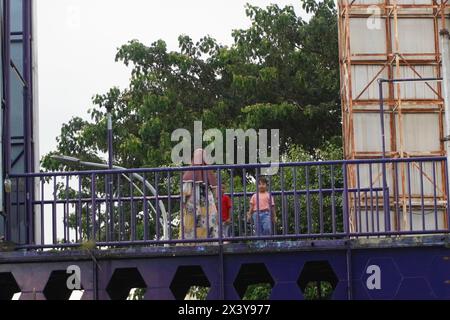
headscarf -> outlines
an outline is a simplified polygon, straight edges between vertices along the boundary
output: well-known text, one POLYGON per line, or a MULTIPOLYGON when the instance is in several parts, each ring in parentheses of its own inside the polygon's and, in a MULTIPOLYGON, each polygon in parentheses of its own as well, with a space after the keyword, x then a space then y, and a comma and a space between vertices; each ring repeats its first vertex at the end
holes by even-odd
MULTIPOLYGON (((193 171, 188 171, 184 173, 183 178, 183 182, 195 181, 196 182, 202 182, 211 186, 217 186, 217 181, 216 176, 213 171, 209 170, 197 170, 193 171)), ((192 166, 202 166, 206 165, 205 160, 205 155, 203 149, 196 149, 193 156, 192 161, 192 166)))

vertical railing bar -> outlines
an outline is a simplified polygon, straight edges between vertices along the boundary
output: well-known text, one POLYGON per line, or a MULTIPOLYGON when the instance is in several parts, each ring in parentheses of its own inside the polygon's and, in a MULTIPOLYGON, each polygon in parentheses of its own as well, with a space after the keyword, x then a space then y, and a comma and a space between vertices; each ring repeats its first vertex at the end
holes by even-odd
POLYGON ((380 232, 380 221, 379 204, 379 196, 378 191, 375 192, 376 202, 376 220, 377 232, 380 232))
MULTIPOLYGON (((231 238, 234 238, 235 232, 235 227, 234 208, 234 171, 232 168, 230 171, 230 183, 231 201, 231 206, 230 210, 231 218, 231 238)), ((228 233, 227 236, 230 236, 228 233)))
POLYGON ((332 233, 335 234, 336 234, 336 203, 335 184, 334 169, 334 165, 331 165, 330 172, 331 177, 332 195, 332 233))
POLYGON ((300 225, 299 216, 299 202, 297 190, 297 167, 293 167, 293 174, 294 194, 294 204, 295 224, 295 234, 298 235, 300 234, 300 228, 299 223, 300 225))
POLYGON ((445 180, 446 200, 447 204, 446 213, 447 231, 449 231, 450 229, 450 195, 449 180, 450 182, 448 167, 447 162, 445 162, 449 160, 445 160, 442 165, 444 165, 444 169, 445 177, 444 182, 445 180))
POLYGON ((91 210, 92 230, 92 235, 91 240, 96 241, 95 234, 96 236, 96 205, 97 207, 96 200, 96 177, 94 173, 92 173, 91 176, 91 210))
MULTIPOLYGON (((358 197, 356 195, 357 191, 356 193, 355 191, 352 198, 355 206, 355 226, 356 232, 360 232, 361 230, 359 226, 358 209, 358 197)), ((350 200, 351 202, 351 199, 350 200)))
POLYGON ((306 166, 305 169, 306 187, 307 199, 306 197, 307 221, 307 226, 308 234, 311 234, 312 232, 311 210, 311 199, 310 190, 309 171, 309 166, 306 166))
POLYGON ((252 224, 251 221, 252 217, 250 217, 250 221, 248 221, 247 222, 247 217, 245 216, 247 211, 246 205, 247 197, 247 190, 246 171, 244 168, 242 172, 243 176, 243 195, 244 193, 243 199, 243 203, 244 221, 244 228, 245 236, 247 236, 248 232, 248 222, 250 223, 250 228, 252 224))
POLYGON ((172 199, 171 182, 171 172, 169 171, 167 172, 168 182, 168 188, 167 186, 168 194, 168 214, 167 212, 168 218, 167 216, 168 224, 168 231, 167 240, 172 240, 172 202, 171 197, 172 199))
MULTIPOLYGON (((180 195, 181 193, 180 200, 180 229, 181 239, 184 240, 185 238, 184 219, 184 204, 183 200, 184 196, 183 185, 183 172, 180 172, 180 195)), ((195 181, 195 176, 194 179, 195 181)))
MULTIPOLYGON (((364 191, 364 195, 365 211, 366 229, 366 233, 369 234, 369 221, 368 204, 368 195, 367 191, 364 191)), ((369 236, 368 237, 369 239, 369 236)))
POLYGON ((119 219, 119 233, 120 233, 119 237, 120 241, 124 241, 125 239, 125 220, 123 206, 121 195, 121 191, 122 187, 121 182, 121 176, 122 175, 118 174, 117 179, 117 197, 118 201, 117 203, 118 207, 119 219))
MULTIPOLYGON (((110 194, 109 189, 109 175, 104 175, 104 192, 105 196, 104 200, 105 208, 105 236, 106 242, 110 242, 110 231, 111 233, 110 226, 110 221, 111 217, 110 213, 110 209, 109 202, 110 204, 109 198, 110 194)), ((100 206, 99 215, 99 220, 101 221, 101 209, 102 201, 100 201, 100 203, 99 208, 100 206)), ((100 228, 99 234, 101 240, 101 222, 100 223, 100 228)))
POLYGON ((434 203, 434 207, 435 225, 435 229, 436 231, 439 230, 438 216, 437 201, 437 188, 436 173, 435 162, 433 161, 430 163, 432 164, 433 172, 433 187, 434 203))
POLYGON ((70 241, 69 219, 69 197, 68 193, 69 187, 69 175, 66 175, 65 197, 64 212, 64 228, 65 226, 64 235, 64 239, 65 243, 69 243, 70 241))
MULTIPOLYGON (((288 218, 286 210, 286 204, 285 185, 285 178, 284 169, 285 168, 281 167, 281 193, 282 209, 283 235, 287 235, 289 233, 288 226, 288 218)), ((270 212, 272 208, 271 205, 271 200, 270 202, 270 212)))
POLYGON ((319 225, 320 230, 320 234, 323 234, 324 232, 324 221, 323 202, 322 182, 322 167, 319 163, 318 167, 318 171, 319 189, 319 216, 320 222, 319 220, 320 227, 319 225))
POLYGON ((20 192, 20 178, 16 178, 16 223, 18 234, 18 242, 20 245, 21 241, 21 234, 20 215, 21 204, 20 203, 20 196, 19 198, 20 192))
MULTIPOLYGON (((272 192, 272 175, 270 175, 268 176, 269 190, 269 194, 271 195, 271 199, 269 200, 270 204, 269 203, 270 209, 269 208, 270 214, 270 215, 272 218, 272 202, 273 200, 275 204, 275 200, 273 199, 272 192)), ((276 235, 277 233, 277 226, 274 220, 272 219, 271 219, 272 225, 272 235, 276 235)))
MULTIPOLYGON (((103 241, 104 237, 105 239, 106 239, 106 233, 103 238, 102 231, 102 217, 101 206, 102 202, 100 198, 98 202, 97 200, 97 206, 96 210, 98 211, 97 214, 98 225, 97 232, 98 238, 97 236, 98 241, 103 241)), ((108 222, 105 218, 105 230, 108 222)), ((106 202, 105 204, 105 209, 106 207, 106 202)))
POLYGON ((240 209, 242 208, 241 198, 238 198, 238 213, 239 233, 238 235, 239 237, 243 236, 244 232, 242 232, 244 227, 245 219, 246 212, 240 209), (243 215, 245 216, 242 216, 243 215))
POLYGON ((373 176, 372 178, 373 172, 372 163, 370 163, 369 166, 369 171, 370 195, 370 202, 371 218, 372 232, 376 231, 375 230, 374 210, 373 183, 373 176))
POLYGON ((357 233, 361 231, 360 220, 358 214, 358 205, 359 207, 357 196, 357 192, 355 192, 353 196, 354 202, 355 220, 355 224, 354 224, 357 233))
POLYGON ((409 211, 410 227, 410 231, 413 231, 413 219, 412 202, 411 183, 411 164, 409 161, 407 164, 408 186, 408 193, 409 211))
POLYGON ((90 214, 90 210, 91 210, 89 206, 89 202, 87 202, 86 205, 86 237, 89 241, 91 239, 91 235, 90 214))
POLYGON ((259 171, 260 170, 256 169, 256 221, 254 221, 255 227, 254 225, 256 232, 256 236, 261 236, 261 230, 262 232, 260 225, 260 212, 259 193, 259 171))
POLYGON ((426 230, 425 217, 425 213, 424 196, 424 192, 423 173, 423 163, 424 162, 420 161, 420 179, 421 197, 421 201, 422 219, 422 227, 424 232, 426 230))
POLYGON ((114 204, 113 200, 114 196, 113 194, 113 190, 114 174, 113 176, 112 174, 107 176, 108 186, 108 191, 107 189, 109 199, 108 203, 109 207, 109 213, 110 221, 109 219, 110 225, 109 229, 110 233, 110 241, 115 241, 115 225, 114 208, 114 204))
POLYGON ((197 186, 198 184, 200 189, 200 183, 197 183, 197 171, 194 171, 194 178, 192 194, 194 199, 194 206, 193 215, 194 213, 193 222, 194 220, 193 225, 194 238, 196 241, 197 237, 197 186))
POLYGON ((57 176, 54 176, 53 179, 53 195, 52 214, 52 230, 53 244, 57 244, 57 231, 56 216, 57 196, 57 184, 56 182, 57 176))
MULTIPOLYGON (((209 192, 210 188, 209 179, 209 172, 205 171, 201 171, 202 177, 203 177, 203 181, 206 181, 205 189, 206 203, 206 239, 209 238, 210 222, 209 201, 209 192)), ((222 221, 222 212, 219 210, 217 213, 217 220, 220 225, 222 221)), ((218 196, 217 201, 221 203, 221 200, 218 196)), ((219 209, 219 205, 215 208, 219 209)), ((221 186, 218 187, 221 188, 221 186)))
POLYGON ((393 163, 394 167, 395 183, 395 208, 396 222, 397 226, 396 226, 398 231, 401 231, 400 208, 399 209, 400 202, 400 197, 399 199, 400 194, 399 183, 398 167, 398 163, 393 163))
MULTIPOLYGON (((142 175, 143 181, 143 185, 142 189, 143 193, 143 199, 144 227, 144 241, 148 241, 149 239, 149 216, 148 207, 147 196, 146 175, 144 172, 142 175)), ((155 224, 159 223, 155 220, 155 224)))
POLYGON ((131 241, 136 241, 137 237, 136 236, 136 218, 134 200, 134 195, 133 178, 133 174, 130 174, 129 178, 130 192, 130 219, 131 224, 130 233, 131 241))
POLYGON ((344 227, 344 231, 347 236, 347 238, 350 238, 349 218, 349 214, 348 209, 349 211, 348 198, 348 193, 347 168, 347 164, 343 162, 343 185, 344 183, 343 189, 344 187, 343 194, 343 219, 344 219, 343 223, 344 227))
POLYGON ((45 219, 44 215, 45 211, 44 205, 45 185, 45 180, 43 177, 40 179, 41 183, 41 201, 40 205, 41 223, 40 227, 41 237, 41 244, 43 245, 47 244, 45 242, 45 219))
POLYGON ((360 164, 358 164, 356 165, 357 175, 357 194, 358 192, 357 201, 358 201, 357 208, 355 208, 355 215, 359 216, 359 232, 362 232, 362 214, 361 205, 362 207, 361 198, 361 190, 360 171, 360 164))
POLYGON ((82 200, 81 202, 82 194, 82 175, 78 175, 78 202, 77 204, 78 210, 76 210, 77 215, 76 216, 76 228, 75 232, 76 236, 76 242, 81 242, 82 240, 82 200))
MULTIPOLYGON (((222 209, 223 211, 222 204, 222 174, 220 169, 218 169, 217 172, 217 198, 219 199, 218 204, 218 206, 219 210, 217 219, 218 227, 219 244, 222 245, 223 243, 223 234, 222 213, 222 209)), ((209 228, 207 231, 207 237, 209 237, 209 228)))
POLYGON ((155 187, 154 185, 155 191, 155 198, 156 204, 155 202, 156 216, 155 222, 156 230, 156 240, 160 240, 161 238, 161 234, 160 225, 161 217, 159 199, 159 173, 157 172, 156 171, 154 176, 155 180, 155 187))

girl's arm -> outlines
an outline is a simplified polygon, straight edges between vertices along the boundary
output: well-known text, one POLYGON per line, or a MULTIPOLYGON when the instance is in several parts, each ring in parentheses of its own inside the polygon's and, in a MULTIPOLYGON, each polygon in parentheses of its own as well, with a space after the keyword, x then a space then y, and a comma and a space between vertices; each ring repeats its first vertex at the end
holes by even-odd
POLYGON ((270 195, 271 211, 272 217, 272 221, 273 223, 277 223, 277 219, 275 205, 272 195, 270 195))

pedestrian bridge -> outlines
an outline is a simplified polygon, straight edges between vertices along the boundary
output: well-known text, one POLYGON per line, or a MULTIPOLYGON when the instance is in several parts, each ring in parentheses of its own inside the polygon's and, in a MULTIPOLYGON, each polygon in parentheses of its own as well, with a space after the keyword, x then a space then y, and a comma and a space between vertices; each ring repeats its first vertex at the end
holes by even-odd
MULTIPOLYGON (((258 285, 266 288, 266 297, 272 299, 450 299, 450 283, 449 216, 446 157, 430 157, 424 158, 359 160, 281 163, 277 174, 268 178, 270 191, 274 198, 277 219, 271 235, 261 235, 246 218, 250 198, 256 190, 255 182, 267 165, 263 164, 145 169, 124 169, 26 174, 11 176, 11 214, 6 217, 6 241, 0 244, 0 299, 68 299, 75 290, 82 292, 82 299, 125 299, 137 288, 144 299, 184 299, 201 286, 204 298, 213 299, 248 299, 251 286, 258 285), (183 188, 183 172, 211 170, 231 200, 231 233, 224 236, 222 223, 218 220, 218 237, 205 238, 195 232, 193 238, 184 235, 183 199, 180 195, 183 188), (66 281, 75 275, 80 281, 78 288, 69 288, 66 281)), ((221 218, 222 202, 216 201, 216 206, 221 218)), ((217 198, 221 200, 223 191, 219 187, 217 198)))

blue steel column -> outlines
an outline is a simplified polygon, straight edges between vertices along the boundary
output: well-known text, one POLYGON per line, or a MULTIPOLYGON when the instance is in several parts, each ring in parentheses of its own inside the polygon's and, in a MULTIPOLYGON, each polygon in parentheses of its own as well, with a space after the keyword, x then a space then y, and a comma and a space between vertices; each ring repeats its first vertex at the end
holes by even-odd
MULTIPOLYGON (((109 219, 109 232, 107 233, 107 237, 110 241, 114 241, 114 208, 112 198, 113 200, 113 175, 106 175, 107 182, 107 195, 109 198, 108 204, 107 202, 108 210, 107 208, 108 215, 107 219, 109 219)), ((113 151, 113 142, 112 105, 107 105, 107 133, 108 155, 108 160, 109 170, 113 169, 113 158, 114 160, 113 151)), ((147 212, 144 212, 145 216, 147 217, 147 212)), ((143 183, 145 189, 145 180, 143 183)), ((147 203, 146 199, 143 203, 147 203)))
POLYGON ((353 292, 352 259, 350 243, 350 237, 351 233, 349 220, 350 218, 349 212, 348 195, 348 170, 347 165, 345 162, 343 165, 343 208, 343 218, 344 232, 346 235, 346 240, 348 241, 347 245, 348 247, 346 253, 347 275, 347 294, 348 300, 353 300, 353 292))
MULTIPOLYGON (((386 164, 384 161, 382 165, 383 201, 385 225, 385 231, 391 231, 390 224, 390 197, 387 182, 387 173, 386 164)), ((385 159, 386 157, 386 151, 385 132, 384 109, 384 104, 383 87, 384 79, 378 79, 379 87, 379 92, 380 114, 381 127, 382 145, 382 158, 385 159)))
MULTIPOLYGON (((3 42, 2 47, 3 55, 2 53, 3 73, 3 92, 4 100, 2 103, 4 107, 3 118, 3 155, 4 177, 7 179, 11 172, 11 138, 10 123, 11 115, 10 111, 11 107, 10 99, 11 93, 10 86, 11 70, 10 66, 11 56, 10 22, 10 0, 3 0, 3 42)), ((5 206, 4 206, 6 214, 5 219, 6 232, 5 236, 6 240, 10 241, 12 240, 11 229, 11 193, 9 192, 4 195, 5 206)))
MULTIPOLYGON (((23 173, 32 173, 34 169, 33 138, 32 77, 31 32, 32 0, 3 0, 4 13, 3 38, 3 48, 4 110, 3 140, 4 164, 4 175, 1 182, 12 174, 23 173), (13 43, 24 52, 19 56, 12 56, 12 46, 13 43), (13 87, 14 79, 12 69, 20 83, 13 87), (14 100, 15 94, 20 92, 22 100, 14 100), (12 26, 21 26, 22 30, 12 30, 12 26), (17 128, 24 129, 17 132, 17 128)), ((24 190, 16 187, 20 194, 16 197, 18 204, 14 203, 10 193, 5 193, 5 206, 7 239, 11 241, 29 244, 34 243, 34 224, 32 203, 34 196, 34 187, 33 180, 26 181, 26 177, 18 180, 25 181, 24 190), (17 225, 13 226, 16 221, 17 225)))
MULTIPOLYGON (((31 99, 32 95, 31 78, 31 67, 32 63, 31 58, 31 0, 24 0, 23 3, 23 52, 23 76, 25 81, 24 90, 24 135, 25 169, 25 173, 32 173, 33 171, 32 159, 33 155, 32 148, 33 126, 33 120, 32 103, 31 99)), ((34 229, 33 208, 32 203, 34 195, 32 180, 28 178, 26 180, 26 219, 27 239, 27 243, 30 244, 34 243, 34 229)))

